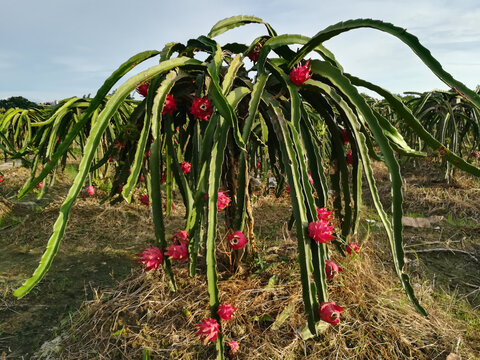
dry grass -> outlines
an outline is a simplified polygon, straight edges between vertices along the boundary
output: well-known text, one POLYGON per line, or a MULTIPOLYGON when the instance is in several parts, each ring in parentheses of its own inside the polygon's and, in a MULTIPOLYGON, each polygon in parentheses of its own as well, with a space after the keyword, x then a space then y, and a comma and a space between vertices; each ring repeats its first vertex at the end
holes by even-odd
MULTIPOLYGON (((424 318, 414 311, 389 268, 385 268, 373 252, 371 239, 367 240, 360 258, 336 259, 345 270, 338 280, 330 284, 330 297, 344 308, 340 325, 332 327, 316 339, 302 341, 299 332, 305 325, 298 269, 294 264, 294 243, 287 238, 274 251, 285 260, 276 262, 276 267, 249 278, 229 278, 232 274, 226 271, 221 274, 220 291, 222 302, 233 304, 237 309, 234 319, 225 325, 223 332, 227 341, 234 339, 239 341, 241 349, 238 359, 442 359, 452 352, 460 353, 463 359, 476 359, 479 355, 478 337, 466 340, 462 323, 451 318, 433 299, 431 288, 423 284, 416 284, 417 295, 429 310, 429 318, 424 318), (272 321, 267 321, 267 315, 274 319, 289 305, 294 307, 292 313, 278 330, 273 330, 272 321), (280 280, 274 288, 267 289, 268 279, 276 273, 280 280)), ((74 322, 62 353, 63 359, 132 359, 140 357, 142 349, 151 349, 153 359, 204 359, 215 358, 215 346, 203 346, 195 334, 195 325, 208 316, 208 296, 204 277, 188 278, 185 266, 175 266, 180 289, 177 293, 170 293, 161 275, 143 273, 137 270, 116 289, 99 294, 95 300, 85 304, 81 312, 82 320, 74 322)))
MULTIPOLYGON (((255 227, 262 256, 256 259, 256 267, 236 276, 232 273, 224 238, 218 247, 221 300, 238 308, 234 318, 222 328, 226 341, 237 340, 240 345, 239 359, 444 359, 453 351, 464 359, 480 359, 480 334, 469 331, 466 324, 452 315, 459 303, 448 294, 439 302, 432 286, 425 281, 412 280, 419 299, 429 312, 429 318, 423 318, 414 311, 395 276, 381 232, 358 239, 364 243, 359 258, 334 258, 345 270, 329 288, 330 298, 344 308, 339 326, 331 326, 317 338, 303 341, 299 332, 306 324, 302 300, 295 241, 283 227, 290 214, 288 198, 265 197, 259 200, 255 207, 257 214, 255 227), (292 310, 290 316, 276 331, 271 324, 289 306, 292 310), (279 276, 276 285, 268 288, 269 280, 275 275, 279 276)), ((188 278, 186 265, 174 264, 179 290, 175 293, 170 293, 161 273, 145 273, 136 267, 129 277, 112 289, 96 290, 93 300, 85 302, 75 316, 63 328, 60 353, 45 344, 43 354, 50 353, 50 359, 140 359, 143 348, 151 350, 153 359, 215 359, 215 345, 204 346, 195 334, 197 324, 209 316, 206 283, 202 268, 196 278, 188 278)), ((141 248, 153 242, 153 224, 149 210, 140 204, 98 205, 98 198, 82 197, 74 208, 65 240, 46 281, 65 263, 75 271, 75 266, 68 257, 62 261, 63 256, 86 254, 104 256, 115 251, 131 259, 141 248)), ((452 187, 430 186, 424 172, 409 174, 405 193, 407 211, 445 211, 444 202, 455 188, 460 193, 449 200, 448 207, 480 220, 480 209, 472 207, 478 186, 452 187)), ((28 254, 33 244, 38 257, 56 216, 59 203, 56 199, 40 213, 32 215, 28 227, 19 226, 7 230, 8 244, 28 254)), ((182 207, 177 205, 172 216, 167 219, 167 236, 184 226, 182 207)), ((377 166, 376 173, 381 193, 390 193, 389 185, 381 166, 377 166)), ((42 293, 51 288, 42 283, 33 301, 40 301, 42 293)), ((16 206, 6 203, 5 212, 15 212, 16 206)), ((21 180, 11 188, 19 188, 21 180)), ((201 257, 199 266, 204 267, 201 257)), ((102 271, 100 266, 93 271, 102 271)))
MULTIPOLYGON (((480 207, 477 200, 480 199, 480 188, 478 180, 474 179, 470 176, 459 172, 456 173, 452 184, 447 184, 443 178, 444 174, 443 170, 433 166, 429 159, 421 159, 416 167, 410 167, 402 170, 403 179, 404 211, 416 213, 421 213, 427 216, 436 215, 453 214, 457 217, 478 220, 480 219, 480 207)), ((387 168, 385 164, 374 160, 372 163, 379 192, 383 203, 390 208, 391 200, 391 192, 389 176, 387 168)))

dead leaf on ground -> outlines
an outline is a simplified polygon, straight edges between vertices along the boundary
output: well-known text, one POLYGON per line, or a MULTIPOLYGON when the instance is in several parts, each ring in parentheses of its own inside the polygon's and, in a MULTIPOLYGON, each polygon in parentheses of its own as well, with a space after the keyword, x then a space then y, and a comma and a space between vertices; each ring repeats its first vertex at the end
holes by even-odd
POLYGON ((458 355, 454 353, 451 353, 447 356, 446 360, 461 360, 461 357, 458 355))
POLYGON ((424 218, 422 218, 418 217, 418 218, 403 216, 402 219, 402 224, 403 226, 407 226, 419 228, 429 228, 434 224, 439 222, 445 218, 442 216, 432 216, 424 218))

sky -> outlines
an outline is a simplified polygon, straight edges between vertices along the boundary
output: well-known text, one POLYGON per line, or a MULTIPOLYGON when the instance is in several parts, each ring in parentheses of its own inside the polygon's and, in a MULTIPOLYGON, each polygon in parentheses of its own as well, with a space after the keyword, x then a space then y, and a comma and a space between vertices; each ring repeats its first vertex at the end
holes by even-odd
MULTIPOLYGON (((207 34, 215 23, 224 18, 237 15, 254 15, 266 21, 280 34, 299 34, 310 36, 337 22, 358 18, 371 18, 390 22, 414 34, 452 76, 473 89, 480 83, 480 0, 341 0, 333 1, 311 0, 257 0, 227 1, 223 0, 183 1, 142 0, 136 2, 123 0, 0 0, 1 17, 0 26, 0 99, 16 96, 22 96, 37 102, 53 101, 75 96, 94 95, 109 75, 130 56, 145 50, 161 50, 166 43, 174 41, 185 43, 188 39, 207 34)), ((427 68, 405 44, 391 35, 371 29, 358 29, 341 34, 323 43, 335 55, 346 71, 398 94, 408 91, 425 91, 448 88, 427 68)), ((267 34, 263 25, 246 25, 216 37, 220 45, 234 41, 248 44, 259 35, 267 34)), ((157 63, 157 59, 139 68, 137 72, 157 63)))

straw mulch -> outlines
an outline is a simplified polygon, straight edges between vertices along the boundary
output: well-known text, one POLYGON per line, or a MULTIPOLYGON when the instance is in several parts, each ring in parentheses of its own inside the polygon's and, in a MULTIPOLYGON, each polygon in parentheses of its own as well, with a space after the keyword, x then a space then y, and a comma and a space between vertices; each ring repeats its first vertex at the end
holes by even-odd
MULTIPOLYGON (((362 253, 358 258, 335 259, 345 270, 336 280, 330 283, 330 298, 343 308, 341 324, 327 327, 325 332, 316 338, 303 341, 299 333, 305 325, 298 268, 294 260, 294 243, 287 239, 271 256, 285 259, 256 276, 239 276, 235 279, 227 269, 220 274, 220 287, 221 301, 235 306, 237 310, 232 321, 223 324, 224 341, 237 340, 241 347, 236 359, 444 359, 452 352, 460 354, 463 359, 479 359, 480 345, 473 343, 471 337, 467 340, 461 323, 451 318, 434 302, 430 288, 424 284, 414 284, 418 296, 429 312, 427 319, 418 314, 409 303, 391 269, 381 265, 374 255, 369 240, 364 244, 362 253), (291 309, 291 313, 282 325, 275 322, 284 309, 291 309), (278 275, 278 282, 272 287, 272 276, 278 275)), ((161 273, 145 273, 137 269, 115 289, 98 293, 94 301, 86 302, 63 337, 60 359, 140 359, 143 349, 151 350, 152 359, 215 359, 215 345, 202 345, 196 333, 196 325, 209 316, 207 291, 204 275, 188 278, 186 267, 177 265, 175 270, 179 288, 176 293, 170 293, 161 273)))

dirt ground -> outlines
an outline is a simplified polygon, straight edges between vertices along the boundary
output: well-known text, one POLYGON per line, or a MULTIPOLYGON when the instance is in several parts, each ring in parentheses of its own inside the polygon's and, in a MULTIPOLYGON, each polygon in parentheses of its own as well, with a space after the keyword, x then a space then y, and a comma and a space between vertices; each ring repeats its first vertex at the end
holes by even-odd
MULTIPOLYGON (((404 183, 403 189, 404 199, 404 212, 406 217, 434 219, 430 227, 420 227, 404 226, 404 241, 407 257, 410 261, 411 271, 421 273, 431 281, 433 286, 438 286, 451 294, 461 297, 466 297, 477 310, 480 306, 480 185, 479 180, 458 172, 452 184, 447 184, 443 178, 444 172, 437 166, 426 161, 419 163, 416 167, 408 166, 403 169, 404 183)), ((389 197, 390 189, 386 167, 381 163, 376 162, 375 167, 375 174, 380 194, 385 207, 390 206, 389 197)), ((370 203, 368 197, 365 203, 370 203)))
MULTIPOLYGON (((450 353, 460 354, 462 359, 480 359, 480 205, 480 184, 465 176, 448 186, 441 178, 441 172, 430 164, 422 164, 420 168, 409 167, 404 172, 405 215, 414 218, 444 216, 429 228, 405 227, 405 243, 408 268, 417 294, 429 313, 427 320, 414 312, 394 275, 391 259, 383 231, 366 194, 360 232, 356 240, 364 244, 359 258, 335 258, 345 269, 338 284, 331 284, 330 296, 345 308, 343 325, 329 330, 318 339, 303 342, 298 331, 305 325, 295 255, 295 237, 285 229, 291 211, 288 197, 260 197, 255 205, 255 231, 261 255, 256 257, 249 275, 235 277, 230 270, 226 246, 219 244, 220 290, 224 297, 239 307, 234 323, 224 330, 226 338, 239 339, 242 350, 237 358, 280 359, 345 359, 446 359, 450 353), (277 321, 287 308, 289 316, 281 325, 277 321)), ((59 206, 72 179, 65 173, 41 201, 32 194, 18 201, 14 195, 28 175, 26 169, 16 168, 5 171, 7 181, 0 185, 0 289, 3 297, 0 306, 0 359, 29 359, 33 357, 57 359, 123 359, 140 358, 143 349, 151 349, 153 359, 205 359, 214 356, 214 346, 203 346, 195 336, 196 324, 207 315, 208 299, 203 276, 187 278, 185 265, 174 269, 181 288, 177 294, 168 293, 161 275, 144 274, 134 261, 137 253, 154 242, 153 225, 150 209, 140 204, 98 205, 102 193, 90 198, 84 193, 74 206, 65 237, 52 266, 44 280, 25 299, 17 300, 10 294, 36 267, 57 216, 59 206)), ((375 172, 383 203, 388 207, 389 185, 385 168, 377 162, 375 172)), ((184 226, 182 207, 178 204, 166 223, 168 236, 184 226)))
POLYGON ((62 199, 66 194, 72 179, 65 175, 60 177, 55 186, 41 200, 37 200, 34 193, 25 199, 17 200, 14 195, 28 176, 26 169, 19 168, 5 171, 6 179, 0 188, 1 203, 0 238, 0 287, 2 295, 2 302, 0 306, 0 353, 5 352, 9 358, 29 358, 48 339, 58 333, 62 323, 69 320, 69 316, 77 309, 84 300, 92 298, 93 287, 114 286, 118 280, 125 278, 134 264, 133 260, 136 253, 153 240, 153 224, 149 217, 150 210, 139 205, 123 206, 98 205, 102 194, 89 199, 84 193, 73 208, 67 232, 62 242, 58 253, 45 279, 27 297, 16 301, 11 294, 35 269, 50 235, 62 199))

